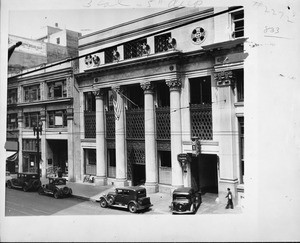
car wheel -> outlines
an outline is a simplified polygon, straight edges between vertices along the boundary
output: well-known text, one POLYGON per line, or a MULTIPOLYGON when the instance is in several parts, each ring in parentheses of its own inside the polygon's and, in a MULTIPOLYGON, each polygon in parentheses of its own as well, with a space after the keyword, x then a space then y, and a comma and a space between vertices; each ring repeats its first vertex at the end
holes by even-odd
POLYGON ((7 182, 7 186, 10 190, 12 188, 12 184, 11 181, 9 181, 7 182))
POLYGON ((109 206, 113 205, 114 201, 114 198, 111 196, 109 196, 107 200, 109 205, 111 205, 109 206))
POLYGON ((59 198, 59 192, 56 190, 53 195, 54 195, 54 198, 57 199, 59 198))
POLYGON ((137 208, 135 204, 134 203, 130 203, 128 207, 128 208, 131 213, 135 213, 137 210, 137 208))
POLYGON ((32 184, 34 189, 37 190, 40 186, 40 181, 36 180, 35 181, 34 180, 32 184))
POLYGON ((102 198, 100 201, 100 205, 102 208, 106 208, 107 206, 107 201, 106 200, 102 198))
POLYGON ((72 189, 70 188, 69 192, 69 196, 72 196, 73 192, 72 194, 72 189))
POLYGON ((22 188, 25 193, 26 191, 27 193, 28 189, 27 185, 23 185, 23 186, 22 188))
POLYGON ((43 194, 44 192, 43 188, 41 187, 39 187, 38 192, 39 195, 43 194))

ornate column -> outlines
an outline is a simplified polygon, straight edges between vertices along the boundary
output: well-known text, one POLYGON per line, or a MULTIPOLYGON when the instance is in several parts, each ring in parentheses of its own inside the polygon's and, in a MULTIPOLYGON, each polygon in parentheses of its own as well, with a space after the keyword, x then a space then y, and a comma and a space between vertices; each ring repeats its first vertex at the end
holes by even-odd
POLYGON ((114 108, 115 110, 115 118, 116 116, 115 125, 115 131, 116 163, 116 180, 115 185, 118 186, 125 186, 127 185, 126 174, 126 152, 125 145, 126 141, 125 134, 125 126, 124 105, 124 101, 121 95, 120 94, 122 91, 120 86, 116 86, 112 88, 115 93, 116 91, 116 104, 114 108))
POLYGON ((154 98, 154 94, 153 85, 149 82, 141 83, 141 87, 144 91, 144 99, 145 109, 144 113, 145 123, 145 161, 146 177, 146 181, 145 185, 149 193, 154 193, 158 191, 158 168, 156 148, 155 129, 155 119, 154 98))
POLYGON ((182 139, 181 116, 180 94, 181 90, 181 79, 169 79, 171 80, 166 80, 166 84, 170 87, 170 112, 171 134, 171 143, 172 177, 172 186, 176 188, 179 187, 183 187, 183 172, 180 164, 177 159, 177 155, 182 152, 182 139))
POLYGON ((42 131, 40 135, 41 143, 40 151, 41 155, 40 160, 41 158, 40 166, 42 174, 41 180, 46 180, 46 172, 48 160, 47 162, 47 157, 48 151, 47 153, 46 136, 45 132, 46 126, 46 112, 45 108, 42 108, 40 111, 40 119, 42 122, 42 131))
POLYGON ((215 72, 214 77, 216 84, 218 88, 218 103, 216 106, 216 110, 217 108, 214 126, 215 124, 214 130, 223 132, 214 134, 214 140, 219 141, 219 172, 220 176, 219 181, 219 198, 223 200, 228 188, 231 188, 232 193, 235 194, 236 190, 236 186, 238 181, 237 168, 238 162, 238 128, 237 119, 235 115, 234 104, 234 86, 235 82, 234 73, 231 71, 222 71, 220 72, 215 72))
POLYGON ((19 158, 18 165, 18 172, 23 172, 23 140, 23 113, 24 112, 20 111, 18 113, 18 128, 19 132, 18 141, 19 145, 18 158, 19 158))
POLYGON ((104 105, 104 94, 103 89, 98 89, 97 91, 93 92, 96 98, 96 172, 95 183, 101 185, 106 185, 107 183, 107 174, 106 176, 107 168, 107 163, 105 149, 106 148, 105 143, 105 126, 104 105))

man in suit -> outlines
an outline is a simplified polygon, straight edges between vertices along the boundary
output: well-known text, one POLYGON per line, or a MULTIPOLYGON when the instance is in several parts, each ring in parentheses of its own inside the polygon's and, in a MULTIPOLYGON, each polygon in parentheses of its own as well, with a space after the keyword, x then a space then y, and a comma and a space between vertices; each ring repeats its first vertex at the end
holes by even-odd
POLYGON ((228 209, 230 207, 232 210, 233 208, 232 194, 229 187, 228 189, 227 187, 227 190, 228 192, 226 197, 224 198, 228 198, 228 203, 227 201, 226 209, 228 209))

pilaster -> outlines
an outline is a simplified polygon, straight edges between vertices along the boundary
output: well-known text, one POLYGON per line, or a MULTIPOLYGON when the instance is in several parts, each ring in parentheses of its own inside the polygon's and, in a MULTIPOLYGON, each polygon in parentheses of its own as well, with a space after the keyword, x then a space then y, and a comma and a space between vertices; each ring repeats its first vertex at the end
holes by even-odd
POLYGON ((235 115, 234 106, 234 91, 235 78, 233 73, 230 69, 229 71, 215 72, 214 77, 216 84, 218 88, 218 98, 219 102, 216 107, 218 116, 215 129, 217 131, 221 131, 223 132, 216 133, 214 137, 219 143, 220 176, 219 181, 219 197, 223 199, 225 194, 226 194, 227 188, 230 188, 233 194, 235 195, 238 178, 237 172, 238 164, 238 128, 237 119, 235 115))

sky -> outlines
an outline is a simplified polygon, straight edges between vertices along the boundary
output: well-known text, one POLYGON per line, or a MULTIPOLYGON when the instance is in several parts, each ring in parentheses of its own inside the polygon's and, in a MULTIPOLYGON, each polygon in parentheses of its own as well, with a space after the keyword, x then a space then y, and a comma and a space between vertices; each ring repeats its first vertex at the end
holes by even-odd
POLYGON ((163 10, 163 8, 147 8, 141 8, 137 9, 99 9, 65 10, 38 10, 10 11, 8 25, 8 33, 14 35, 27 38, 34 39, 42 36, 45 31, 45 26, 53 26, 58 22, 58 27, 64 29, 64 28, 82 33, 83 35, 103 29, 112 26, 138 18, 163 10))

